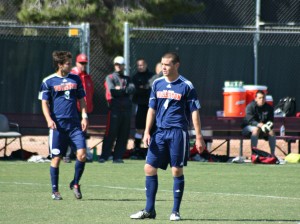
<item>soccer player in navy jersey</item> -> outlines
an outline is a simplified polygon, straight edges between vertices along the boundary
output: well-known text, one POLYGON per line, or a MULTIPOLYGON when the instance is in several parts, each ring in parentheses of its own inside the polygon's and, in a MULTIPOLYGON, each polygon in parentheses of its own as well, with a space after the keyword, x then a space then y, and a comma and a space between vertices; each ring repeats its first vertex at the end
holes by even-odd
POLYGON ((183 166, 186 166, 189 152, 189 141, 188 130, 190 118, 191 118, 195 131, 196 137, 196 147, 200 154, 204 149, 205 145, 201 132, 200 113, 199 115, 200 104, 195 90, 192 83, 178 73, 180 63, 179 56, 175 53, 171 52, 165 54, 161 60, 163 77, 156 79, 153 84, 149 102, 149 107, 147 115, 145 132, 144 133, 144 144, 149 146, 144 170, 146 177, 146 207, 142 210, 130 216, 133 219, 143 219, 147 218, 152 219, 156 218, 155 203, 155 199, 158 187, 158 182, 157 169, 160 168, 166 171, 168 164, 170 164, 174 181, 173 186, 174 203, 170 219, 172 221, 177 221, 181 219, 179 211, 184 189, 184 181, 183 166), (156 119, 157 130, 150 137, 150 129, 156 119))
POLYGON ((42 109, 49 128, 49 146, 52 158, 50 168, 50 172, 52 187, 52 198, 55 200, 62 200, 58 187, 59 175, 59 165, 63 155, 65 155, 68 145, 72 144, 74 149, 77 149, 76 155, 77 159, 75 165, 75 172, 74 177, 70 184, 70 189, 73 189, 75 197, 80 200, 82 196, 80 189, 79 181, 84 171, 86 158, 86 144, 85 137, 83 132, 87 130, 88 124, 88 119, 86 111, 86 104, 84 100, 85 92, 79 76, 69 73, 72 65, 72 55, 70 52, 62 51, 54 51, 52 55, 53 59, 53 64, 56 70, 54 74, 47 76, 42 82, 39 94, 39 98, 42 102, 42 109), (80 121, 77 110, 77 100, 79 100, 82 114, 82 120, 80 121))

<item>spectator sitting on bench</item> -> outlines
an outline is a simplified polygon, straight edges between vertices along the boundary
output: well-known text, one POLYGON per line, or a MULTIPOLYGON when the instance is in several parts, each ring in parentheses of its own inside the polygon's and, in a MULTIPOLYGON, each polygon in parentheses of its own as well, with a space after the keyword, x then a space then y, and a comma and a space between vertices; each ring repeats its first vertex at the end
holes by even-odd
POLYGON ((264 92, 260 90, 256 92, 255 99, 250 103, 246 107, 246 115, 243 122, 242 126, 243 128, 242 132, 244 136, 251 135, 251 147, 257 147, 258 140, 259 136, 268 137, 269 144, 272 156, 275 154, 276 140, 275 132, 273 130, 274 112, 274 108, 266 102, 266 97, 264 92))

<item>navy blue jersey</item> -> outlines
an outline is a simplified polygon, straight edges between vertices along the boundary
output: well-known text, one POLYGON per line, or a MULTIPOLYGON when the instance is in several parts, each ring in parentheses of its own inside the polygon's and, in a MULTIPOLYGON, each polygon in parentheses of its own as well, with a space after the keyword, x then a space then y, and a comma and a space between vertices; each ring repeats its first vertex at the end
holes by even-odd
POLYGON ((79 75, 69 74, 64 77, 59 76, 55 73, 43 79, 39 94, 39 100, 46 100, 50 103, 50 108, 51 116, 54 121, 57 121, 62 119, 66 120, 70 119, 71 120, 79 120, 77 109, 77 99, 81 99, 85 96, 85 92, 81 81, 79 75))
POLYGON ((187 80, 187 79, 180 75, 175 81, 169 82, 163 77, 156 79, 153 84, 149 101, 149 106, 156 111, 156 123, 158 128, 182 128, 183 130, 187 130, 189 126, 190 122, 190 116, 193 111, 200 109, 200 104, 198 99, 197 94, 191 82, 187 80))

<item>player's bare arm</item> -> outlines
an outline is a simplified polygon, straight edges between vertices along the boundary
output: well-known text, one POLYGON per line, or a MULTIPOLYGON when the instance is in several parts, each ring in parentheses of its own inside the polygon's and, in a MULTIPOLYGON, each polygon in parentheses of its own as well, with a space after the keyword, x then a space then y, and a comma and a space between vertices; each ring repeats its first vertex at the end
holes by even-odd
POLYGON ((56 129, 56 125, 54 121, 52 119, 50 113, 49 102, 46 100, 42 100, 42 109, 45 119, 46 119, 48 128, 52 129, 56 129))
POLYGON ((205 143, 203 137, 201 133, 201 128, 200 115, 198 110, 196 110, 192 112, 192 120, 195 131, 196 139, 196 143, 195 141, 196 148, 199 153, 203 152, 203 151, 205 147, 205 143))
POLYGON ((145 146, 149 146, 150 142, 150 137, 151 139, 150 132, 154 122, 155 118, 156 111, 154 109, 150 108, 149 107, 147 114, 146 122, 146 126, 145 128, 143 142, 145 146))
POLYGON ((84 99, 85 98, 83 98, 79 100, 81 110, 82 116, 81 124, 83 132, 84 131, 86 131, 88 127, 89 123, 88 122, 88 116, 86 110, 87 112, 86 107, 86 103, 84 99))

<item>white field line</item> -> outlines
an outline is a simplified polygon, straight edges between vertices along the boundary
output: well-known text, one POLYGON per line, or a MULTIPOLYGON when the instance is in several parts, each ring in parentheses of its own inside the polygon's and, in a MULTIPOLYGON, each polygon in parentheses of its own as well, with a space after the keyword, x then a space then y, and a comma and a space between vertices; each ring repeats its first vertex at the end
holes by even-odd
MULTIPOLYGON (((296 200, 300 200, 300 198, 294 197, 288 197, 278 196, 266 195, 246 194, 230 193, 210 192, 205 192, 189 191, 185 191, 185 193, 192 194, 206 194, 226 196, 230 196, 249 197, 266 198, 277 199, 296 200)), ((136 188, 120 187, 112 186, 92 185, 86 185, 84 186, 91 187, 98 187, 111 189, 124 190, 144 191, 146 190, 143 188, 136 188)), ((22 182, 4 182, 0 181, 0 185, 27 185, 40 186, 51 185, 49 184, 34 183, 22 182)), ((157 190, 163 192, 167 192, 171 193, 174 191, 168 190, 157 190)), ((65 186, 61 186, 59 187, 63 187, 65 186)))

